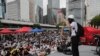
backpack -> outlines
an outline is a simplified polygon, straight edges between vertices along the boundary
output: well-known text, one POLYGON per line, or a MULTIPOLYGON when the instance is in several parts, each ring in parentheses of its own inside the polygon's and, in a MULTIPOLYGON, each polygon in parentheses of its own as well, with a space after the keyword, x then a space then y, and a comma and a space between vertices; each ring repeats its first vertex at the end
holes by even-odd
POLYGON ((84 28, 78 23, 77 22, 78 29, 77 34, 76 32, 77 36, 82 37, 84 36, 84 28))

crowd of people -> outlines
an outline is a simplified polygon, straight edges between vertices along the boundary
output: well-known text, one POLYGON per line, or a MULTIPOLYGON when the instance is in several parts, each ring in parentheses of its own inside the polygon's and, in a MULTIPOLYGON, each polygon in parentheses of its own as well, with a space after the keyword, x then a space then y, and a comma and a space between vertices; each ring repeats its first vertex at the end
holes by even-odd
POLYGON ((61 44, 63 43, 61 42, 63 42, 67 43, 66 39, 67 41, 67 34, 66 34, 62 36, 60 35, 61 34, 55 31, 50 31, 48 32, 34 33, 35 34, 31 33, 15 34, 5 36, 5 39, 1 40, 0 43, 0 56, 45 56, 51 53, 56 51, 58 45, 61 44))

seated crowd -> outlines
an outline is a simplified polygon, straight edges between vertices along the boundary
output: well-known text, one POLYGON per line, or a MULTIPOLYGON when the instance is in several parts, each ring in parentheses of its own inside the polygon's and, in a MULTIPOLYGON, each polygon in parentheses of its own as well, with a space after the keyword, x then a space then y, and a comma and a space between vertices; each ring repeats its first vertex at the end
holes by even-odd
POLYGON ((62 43, 60 42, 66 42, 66 38, 62 38, 59 33, 55 32, 43 32, 45 33, 36 34, 34 37, 34 34, 29 34, 31 33, 27 34, 29 33, 22 35, 24 36, 17 36, 17 38, 13 36, 9 39, 1 40, 0 43, 0 56, 45 56, 50 54, 51 53, 55 52, 57 48, 58 45, 62 43))

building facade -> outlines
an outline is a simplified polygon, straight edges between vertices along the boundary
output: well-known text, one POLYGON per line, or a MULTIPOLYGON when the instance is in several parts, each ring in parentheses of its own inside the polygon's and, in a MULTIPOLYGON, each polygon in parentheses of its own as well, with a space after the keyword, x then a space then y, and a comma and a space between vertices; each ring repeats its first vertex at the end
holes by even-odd
POLYGON ((43 25, 43 8, 44 10, 43 5, 43 1, 45 0, 34 0, 35 2, 35 18, 37 23, 42 23, 43 25))
POLYGON ((43 1, 41 0, 14 0, 16 1, 8 2, 7 5, 7 10, 6 19, 13 20, 22 21, 36 23, 43 23, 43 1), (12 9, 12 10, 11 11, 11 9, 12 9))
POLYGON ((6 9, 6 0, 0 0, 0 18, 4 18, 5 17, 6 9))
MULTIPOLYGON (((58 16, 58 12, 60 8, 60 0, 48 0, 48 4, 44 5, 45 3, 43 2, 47 0, 14 0, 10 2, 7 2, 6 7, 7 8, 6 11, 7 11, 5 20, 6 20, 7 23, 7 20, 15 21, 26 22, 36 23, 37 25, 37 23, 44 24, 48 24, 53 25, 57 24, 58 18, 57 20, 58 16), (44 10, 47 10, 47 13, 44 12, 44 10)), ((4 20, 3 21, 4 23, 4 20)))
POLYGON ((16 1, 8 2, 6 5, 6 9, 7 7, 6 12, 6 18, 4 19, 9 20, 22 21, 27 21, 25 22, 29 21, 28 22, 30 21, 29 16, 29 1, 27 0, 14 0, 16 1))
POLYGON ((57 20, 58 22, 57 17, 58 12, 60 9, 60 0, 48 0, 48 13, 47 11, 48 17, 48 22, 49 20, 48 24, 52 24, 53 25, 57 24, 57 20))
POLYGON ((65 0, 62 1, 62 0, 48 0, 48 20, 49 22, 47 23, 56 25, 63 21, 63 19, 65 19, 65 16, 66 16, 66 7, 64 7, 66 5, 66 1, 65 0), (64 6, 63 5, 62 3, 64 3, 64 6), (65 2, 63 2, 63 1, 65 1, 65 2), (64 12, 64 13, 63 13, 64 12))
POLYGON ((67 16, 71 14, 75 15, 75 20, 81 24, 83 24, 83 22, 85 18, 85 3, 84 5, 85 0, 67 0, 66 5, 67 5, 66 10, 66 17, 69 17, 67 16))
POLYGON ((12 25, 31 25, 32 26, 34 24, 40 24, 41 26, 54 27, 55 27, 53 24, 53 26, 49 24, 45 23, 44 25, 43 12, 43 0, 12 0, 14 1, 7 2, 6 5, 6 12, 5 16, 6 14, 5 19, 3 19, 2 18, 1 23, 5 24, 9 25, 7 24, 12 25))
POLYGON ((36 23, 35 14, 35 0, 29 0, 29 17, 31 22, 36 23))
POLYGON ((0 1, 0 18, 2 18, 2 4, 1 0, 0 1))
POLYGON ((100 0, 85 0, 86 8, 87 14, 86 15, 86 19, 87 23, 89 23, 93 17, 97 16, 95 15, 100 15, 100 0))

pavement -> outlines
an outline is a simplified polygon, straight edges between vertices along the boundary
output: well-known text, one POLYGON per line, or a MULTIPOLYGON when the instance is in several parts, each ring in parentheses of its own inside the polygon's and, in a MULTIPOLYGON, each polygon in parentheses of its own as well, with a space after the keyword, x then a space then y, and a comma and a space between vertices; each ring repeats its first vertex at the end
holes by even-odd
MULTIPOLYGON (((81 45, 80 47, 79 45, 79 50, 80 56, 99 56, 95 54, 95 51, 96 47, 95 46, 91 46, 81 45)), ((60 53, 56 51, 47 56, 71 56, 73 55, 68 55, 61 53, 60 53)))

